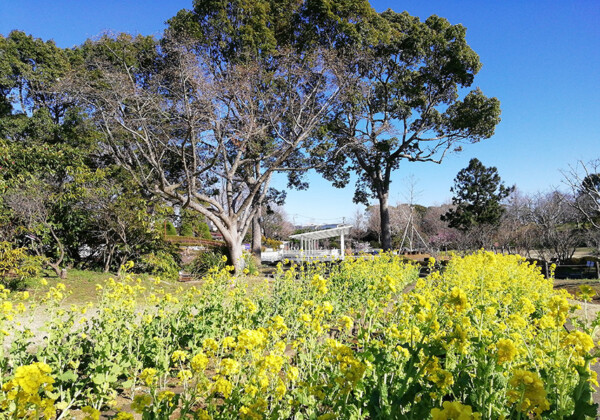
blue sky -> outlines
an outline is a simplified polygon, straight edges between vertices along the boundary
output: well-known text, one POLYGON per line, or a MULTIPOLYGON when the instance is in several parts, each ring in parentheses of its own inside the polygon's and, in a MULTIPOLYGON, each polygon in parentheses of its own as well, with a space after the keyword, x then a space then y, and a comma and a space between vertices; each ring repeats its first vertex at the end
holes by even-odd
MULTIPOLYGON (((499 97, 502 110, 502 120, 492 138, 463 148, 461 153, 448 156, 442 164, 404 162, 394 175, 390 197, 391 204, 405 200, 409 176, 416 179, 417 201, 424 205, 440 204, 451 199, 450 188, 458 171, 466 166, 472 157, 477 157, 485 166, 496 166, 503 180, 526 193, 533 193, 561 186, 561 170, 581 159, 586 161, 600 156, 600 2, 596 0, 552 1, 530 0, 479 1, 471 0, 396 1, 384 0, 370 0, 377 12, 390 8, 399 12, 404 10, 423 19, 433 14, 445 17, 453 24, 460 23, 466 27, 469 45, 479 54, 483 67, 475 80, 474 86, 479 86, 486 95, 499 97)), ((182 8, 191 8, 191 1, 143 1, 31 0, 9 1, 0 0, 0 33, 5 35, 13 29, 19 29, 43 39, 53 39, 60 47, 72 47, 107 30, 160 35, 164 27, 164 22, 182 8)), ((316 175, 311 175, 309 191, 288 191, 286 211, 295 223, 348 221, 359 207, 352 203, 353 187, 336 190, 316 175)), ((278 181, 275 186, 283 187, 286 182, 278 181)))

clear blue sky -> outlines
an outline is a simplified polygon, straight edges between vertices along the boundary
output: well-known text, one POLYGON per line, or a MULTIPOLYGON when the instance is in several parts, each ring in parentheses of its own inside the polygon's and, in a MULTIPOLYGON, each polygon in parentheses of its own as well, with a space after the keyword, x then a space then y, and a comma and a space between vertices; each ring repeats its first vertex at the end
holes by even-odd
MULTIPOLYGON (((502 120, 493 137, 478 144, 465 146, 461 153, 448 156, 441 165, 426 163, 404 163, 393 177, 391 203, 405 200, 407 178, 412 175, 417 182, 416 190, 422 191, 417 201, 427 206, 442 203, 451 199, 450 189, 456 174, 474 156, 487 166, 496 166, 507 184, 514 184, 526 194, 562 186, 560 170, 580 159, 600 158, 600 0, 551 1, 523 0, 453 0, 409 1, 371 0, 372 4, 378 12, 390 8, 399 12, 405 10, 424 19, 433 14, 445 17, 453 24, 460 23, 466 27, 468 43, 480 56, 483 66, 474 83, 487 95, 499 97, 502 109, 502 120)), ((107 30, 160 35, 164 27, 164 22, 182 8, 191 8, 191 0, 158 1, 21 0, 17 1, 0 0, 0 33, 5 35, 13 29, 19 29, 43 39, 52 39, 61 47, 72 47, 107 30)), ((353 187, 338 191, 314 174, 309 191, 288 191, 286 210, 295 223, 341 221, 342 217, 350 218, 357 207, 352 203, 353 187)), ((284 186, 285 182, 277 182, 275 186, 284 186)))

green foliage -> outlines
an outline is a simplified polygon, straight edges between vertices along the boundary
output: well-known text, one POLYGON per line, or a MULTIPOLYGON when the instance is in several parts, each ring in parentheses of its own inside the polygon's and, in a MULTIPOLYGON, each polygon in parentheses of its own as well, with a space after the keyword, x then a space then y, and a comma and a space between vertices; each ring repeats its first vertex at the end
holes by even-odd
POLYGON ((166 235, 171 236, 175 236, 177 235, 177 231, 172 222, 170 221, 165 221, 166 225, 165 231, 166 229, 166 235))
POLYGON ((500 104, 496 98, 488 98, 478 89, 474 89, 461 98, 458 92, 471 86, 481 66, 478 56, 466 42, 466 29, 461 25, 452 25, 444 18, 432 16, 423 22, 405 12, 401 13, 388 10, 379 15, 375 23, 379 34, 374 45, 369 37, 356 44, 354 53, 356 69, 353 75, 356 81, 349 86, 341 110, 328 124, 328 132, 324 133, 323 153, 327 163, 319 171, 337 187, 345 187, 354 171, 358 176, 353 201, 367 205, 370 199, 377 199, 382 209, 381 237, 384 250, 391 247, 391 230, 387 209, 392 173, 399 168, 402 161, 441 163, 447 151, 456 148, 455 144, 462 142, 474 143, 492 136, 500 118, 500 104))
POLYGON ((180 236, 187 237, 194 237, 195 235, 195 233, 191 224, 187 223, 183 223, 180 228, 180 236))
POLYGON ((454 209, 450 209, 446 214, 441 216, 442 220, 449 222, 449 226, 465 232, 476 226, 483 225, 497 226, 505 210, 501 203, 514 189, 514 187, 505 187, 495 167, 485 167, 477 158, 471 159, 467 168, 462 169, 454 180, 455 184, 451 189, 454 194, 453 199, 454 209))
POLYGON ((181 227, 180 228, 180 236, 193 237, 195 236, 201 239, 205 239, 209 240, 212 239, 208 225, 205 222, 205 217, 193 211, 188 208, 186 208, 181 211, 180 218, 181 227))
POLYGON ((186 268, 191 274, 197 277, 204 277, 212 268, 221 269, 227 264, 227 250, 223 248, 217 248, 217 249, 200 252, 197 256, 186 268))
POLYGON ((178 278, 180 267, 172 254, 164 251, 158 251, 152 253, 141 255, 139 262, 135 267, 137 272, 148 273, 161 278, 162 279, 174 280, 178 278))
POLYGON ((212 0, 195 2, 193 10, 182 10, 168 21, 171 32, 181 37, 194 39, 209 51, 210 56, 222 62, 238 62, 261 58, 268 64, 276 55, 278 50, 291 48, 297 51, 308 51, 319 47, 345 49, 351 50, 353 45, 360 39, 368 39, 372 42, 376 42, 377 34, 373 29, 376 25, 376 13, 367 0, 236 0, 232 1, 212 0))
POLYGON ((196 234, 198 238, 207 240, 211 240, 213 238, 212 237, 209 226, 206 223, 202 222, 197 225, 197 227, 196 234))
POLYGON ((257 261, 257 259, 253 254, 248 252, 244 252, 243 254, 244 266, 244 272, 250 275, 255 276, 259 274, 259 265, 257 261))
POLYGON ((35 277, 40 273, 42 266, 42 259, 39 257, 32 257, 28 255, 26 248, 14 248, 12 244, 8 242, 0 242, 0 280, 3 285, 11 289, 21 288, 26 280, 35 277))

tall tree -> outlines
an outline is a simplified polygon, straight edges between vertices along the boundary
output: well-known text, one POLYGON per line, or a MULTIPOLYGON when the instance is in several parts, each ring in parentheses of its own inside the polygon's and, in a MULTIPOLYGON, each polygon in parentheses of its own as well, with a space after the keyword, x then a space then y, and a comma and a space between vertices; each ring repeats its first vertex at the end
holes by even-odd
POLYGON ((339 62, 325 50, 301 56, 282 53, 274 56, 278 63, 275 69, 267 69, 258 61, 230 65, 225 72, 192 43, 188 44, 166 37, 159 47, 147 38, 121 35, 116 38, 106 37, 86 47, 102 53, 92 56, 87 65, 91 70, 84 79, 75 77, 70 86, 81 100, 85 101, 99 128, 104 132, 106 144, 119 164, 129 171, 134 180, 146 190, 168 201, 194 210, 208 218, 219 230, 228 246, 236 271, 241 268, 242 241, 256 212, 267 195, 271 175, 277 171, 300 172, 315 145, 312 139, 324 116, 331 111, 343 80, 338 71, 339 62))
MULTIPOLYGON (((470 159, 468 166, 460 171, 454 181, 454 186, 450 189, 454 194, 452 200, 454 207, 441 216, 442 220, 449 222, 449 226, 465 232, 478 228, 492 228, 498 225, 505 210, 501 202, 513 191, 514 187, 507 187, 503 184, 496 168, 492 167, 485 167, 477 158, 470 159)), ((481 242, 478 246, 484 246, 481 242)))
POLYGON ((389 10, 380 15, 380 36, 366 38, 356 47, 354 69, 355 85, 343 98, 347 105, 331 120, 326 138, 331 140, 332 150, 344 150, 346 154, 330 155, 329 164, 320 171, 339 188, 349 183, 351 171, 359 174, 353 201, 366 204, 371 197, 379 201, 381 227, 381 241, 384 249, 391 248, 390 214, 388 205, 391 177, 402 161, 441 163, 448 151, 461 149, 460 143, 473 143, 492 136, 500 114, 499 101, 495 98, 488 98, 478 89, 474 89, 461 99, 459 89, 471 86, 481 66, 479 58, 466 42, 466 29, 461 25, 452 25, 445 19, 433 15, 423 22, 405 12, 400 14, 389 10))
MULTIPOLYGON (((177 39, 193 40, 195 48, 203 53, 219 72, 228 72, 236 65, 244 63, 257 63, 266 70, 273 71, 281 64, 278 58, 282 50, 302 56, 320 49, 335 50, 340 54, 352 50, 352 46, 359 40, 376 33, 371 22, 377 15, 367 0, 252 0, 229 0, 196 1, 192 10, 182 10, 169 21, 169 33, 177 39)), ((301 179, 305 169, 316 165, 316 161, 309 165, 294 153, 288 160, 287 166, 295 168, 288 172, 290 188, 305 189, 309 185, 301 179)), ((261 246, 261 216, 256 214, 253 223, 252 250, 255 255, 259 255, 261 246)), ((261 101, 260 96, 246 98, 258 105, 261 101)), ((262 139, 265 145, 269 144, 268 139, 262 139)), ((266 203, 258 203, 260 209, 266 203)))

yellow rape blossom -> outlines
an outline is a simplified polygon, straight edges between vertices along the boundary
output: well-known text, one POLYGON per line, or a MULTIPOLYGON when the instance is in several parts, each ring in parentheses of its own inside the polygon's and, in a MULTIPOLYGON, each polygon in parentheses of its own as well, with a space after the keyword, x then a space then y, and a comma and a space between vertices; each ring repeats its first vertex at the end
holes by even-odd
POLYGON ((464 405, 457 401, 449 402, 451 401, 445 401, 442 405, 443 409, 436 408, 432 409, 431 413, 433 420, 477 420, 481 419, 481 414, 472 411, 472 407, 468 405, 464 405))
POLYGON ((537 373, 521 369, 516 369, 509 381, 509 385, 511 389, 507 392, 508 399, 511 403, 516 404, 517 410, 526 413, 532 413, 538 416, 543 412, 550 408, 549 402, 546 398, 547 394, 544 388, 543 383, 537 373))
POLYGON ((30 365, 21 366, 16 369, 15 376, 13 381, 17 385, 26 393, 30 395, 37 394, 41 386, 45 384, 45 389, 52 390, 51 384, 55 382, 53 378, 50 376, 51 368, 46 364, 42 362, 38 362, 30 365))
POLYGON ((511 339, 500 339, 496 344, 497 354, 498 360, 498 364, 501 364, 513 361, 518 354, 518 350, 514 343, 511 339))

